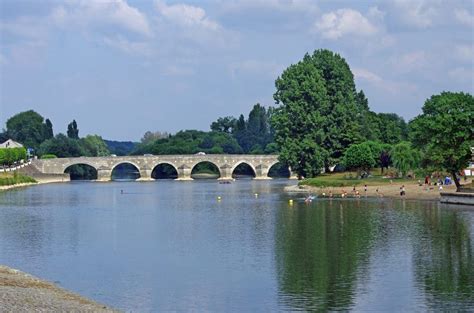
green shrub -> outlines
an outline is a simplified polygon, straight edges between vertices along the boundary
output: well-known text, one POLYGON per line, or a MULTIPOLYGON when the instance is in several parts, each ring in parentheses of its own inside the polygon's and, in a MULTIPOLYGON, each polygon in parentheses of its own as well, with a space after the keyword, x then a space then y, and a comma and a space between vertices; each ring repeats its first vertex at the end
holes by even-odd
POLYGON ((53 154, 45 154, 41 156, 41 159, 52 159, 57 158, 57 156, 53 154))

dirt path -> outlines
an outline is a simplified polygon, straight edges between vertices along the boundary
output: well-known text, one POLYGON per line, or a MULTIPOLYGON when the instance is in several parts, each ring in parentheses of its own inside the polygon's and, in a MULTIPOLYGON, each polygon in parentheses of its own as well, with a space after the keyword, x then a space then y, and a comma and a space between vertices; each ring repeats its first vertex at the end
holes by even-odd
POLYGON ((119 312, 117 311, 60 288, 53 284, 19 271, 0 265, 0 311, 3 312, 95 312, 119 312))

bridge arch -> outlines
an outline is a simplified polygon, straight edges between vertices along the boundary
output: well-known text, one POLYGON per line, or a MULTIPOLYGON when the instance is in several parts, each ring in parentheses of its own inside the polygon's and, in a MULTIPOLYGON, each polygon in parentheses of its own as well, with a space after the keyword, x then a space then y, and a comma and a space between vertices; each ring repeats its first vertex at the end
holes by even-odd
POLYGON ((96 180, 98 177, 98 169, 93 165, 89 163, 85 162, 79 162, 75 163, 72 163, 68 165, 65 165, 63 172, 63 173, 68 174, 69 174, 70 178, 70 180, 96 180))
POLYGON ((153 166, 151 173, 151 178, 154 179, 174 179, 178 178, 178 169, 175 165, 170 162, 161 162, 153 166))
POLYGON ((232 177, 235 177, 236 174, 234 173, 237 168, 244 166, 242 167, 247 167, 251 169, 253 178, 255 178, 257 174, 257 172, 255 166, 250 162, 243 160, 239 160, 241 161, 236 162, 234 166, 231 169, 230 173, 232 177))
POLYGON ((270 164, 268 169, 268 173, 267 175, 272 178, 290 178, 291 174, 289 167, 278 161, 277 161, 270 164))
POLYGON ((141 176, 140 171, 140 167, 135 163, 131 161, 125 160, 123 161, 117 162, 113 165, 111 167, 111 178, 112 180, 117 179, 126 179, 135 180, 140 178, 141 176))
POLYGON ((211 161, 205 160, 199 162, 194 164, 191 168, 190 174, 192 178, 217 178, 215 179, 222 177, 221 169, 218 165, 211 161), (199 171, 200 169, 201 173, 199 174, 195 172, 199 171))

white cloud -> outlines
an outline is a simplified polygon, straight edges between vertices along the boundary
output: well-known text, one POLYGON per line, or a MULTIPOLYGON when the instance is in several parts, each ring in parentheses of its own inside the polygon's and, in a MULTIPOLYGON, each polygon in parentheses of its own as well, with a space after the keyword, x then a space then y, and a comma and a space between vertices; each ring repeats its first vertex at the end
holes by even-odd
POLYGON ((147 42, 137 42, 131 41, 127 39, 122 36, 116 36, 114 37, 104 37, 103 40, 104 44, 110 47, 118 49, 126 53, 134 55, 139 55, 148 56, 152 54, 152 50, 147 42))
POLYGON ((347 35, 363 36, 371 36, 375 34, 380 30, 358 11, 345 8, 347 9, 341 9, 324 14, 315 24, 315 29, 325 38, 335 40, 347 35))
POLYGON ((420 69, 428 65, 428 56, 426 52, 421 50, 410 52, 392 58, 391 62, 395 70, 399 72, 409 72, 420 69))
POLYGON ((105 1, 97 0, 72 0, 54 9, 51 18, 56 23, 67 27, 73 25, 79 25, 86 28, 101 25, 111 25, 119 27, 128 31, 150 37, 152 33, 146 16, 136 8, 132 7, 124 0, 109 0, 105 1))
POLYGON ((233 11, 240 10, 256 9, 259 10, 273 10, 287 12, 291 11, 298 12, 315 13, 319 11, 318 7, 313 0, 237 0, 233 1, 225 0, 222 4, 225 10, 233 11))
POLYGON ((418 89, 416 85, 412 83, 402 82, 402 83, 389 80, 383 78, 379 75, 366 69, 362 68, 353 68, 352 71, 357 81, 358 80, 362 80, 367 82, 372 85, 376 88, 388 92, 393 95, 396 95, 403 91, 404 92, 414 92, 418 89))
POLYGON ((185 27, 197 27, 208 30, 215 31, 221 28, 219 24, 215 21, 209 18, 206 14, 205 10, 201 7, 193 6, 185 4, 180 4, 168 5, 164 2, 159 0, 155 3, 159 14, 167 20, 178 25, 185 27))
POLYGON ((474 16, 469 12, 465 9, 456 9, 454 12, 456 18, 458 22, 472 28, 473 26, 474 28, 474 16))
POLYGON ((399 17, 405 24, 419 28, 426 28, 431 26, 434 24, 434 20, 439 16, 440 12, 439 8, 440 0, 392 0, 395 7, 399 12, 399 17))

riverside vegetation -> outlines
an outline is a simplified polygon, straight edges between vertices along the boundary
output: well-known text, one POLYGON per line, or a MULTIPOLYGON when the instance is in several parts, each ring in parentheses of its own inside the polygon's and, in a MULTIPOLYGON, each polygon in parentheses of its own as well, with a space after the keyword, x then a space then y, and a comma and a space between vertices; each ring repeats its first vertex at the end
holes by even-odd
MULTIPOLYGON (((352 71, 343 57, 331 51, 322 49, 305 55, 301 61, 288 67, 276 80, 274 98, 277 106, 266 108, 258 103, 254 105, 247 118, 242 114, 237 118, 231 116, 221 117, 210 124, 210 131, 184 130, 173 134, 157 131, 147 131, 139 143, 106 141, 97 135, 89 135, 80 139, 78 125, 74 119, 68 126, 66 134, 54 134, 52 122, 33 111, 22 112, 7 120, 6 129, 0 135, 0 139, 11 138, 35 150, 40 157, 63 157, 119 155, 164 154, 193 154, 197 152, 239 154, 279 154, 281 163, 289 167, 301 178, 319 177, 315 181, 325 180, 330 176, 317 176, 332 169, 339 171, 356 171, 358 176, 362 178, 369 174, 372 167, 382 169, 394 168, 397 176, 406 177, 411 172, 416 171, 421 175, 428 175, 435 171, 442 171, 452 176, 459 190, 458 176, 461 170, 467 166, 471 157, 470 147, 474 146, 474 100, 471 94, 460 92, 443 92, 426 100, 421 114, 408 123, 401 117, 393 113, 376 113, 370 110, 369 103, 362 89, 357 91, 352 71)), ((71 174, 77 176, 90 176, 89 170, 78 167, 71 174)), ((205 166, 201 169, 206 172, 213 171, 211 167, 205 166)))

